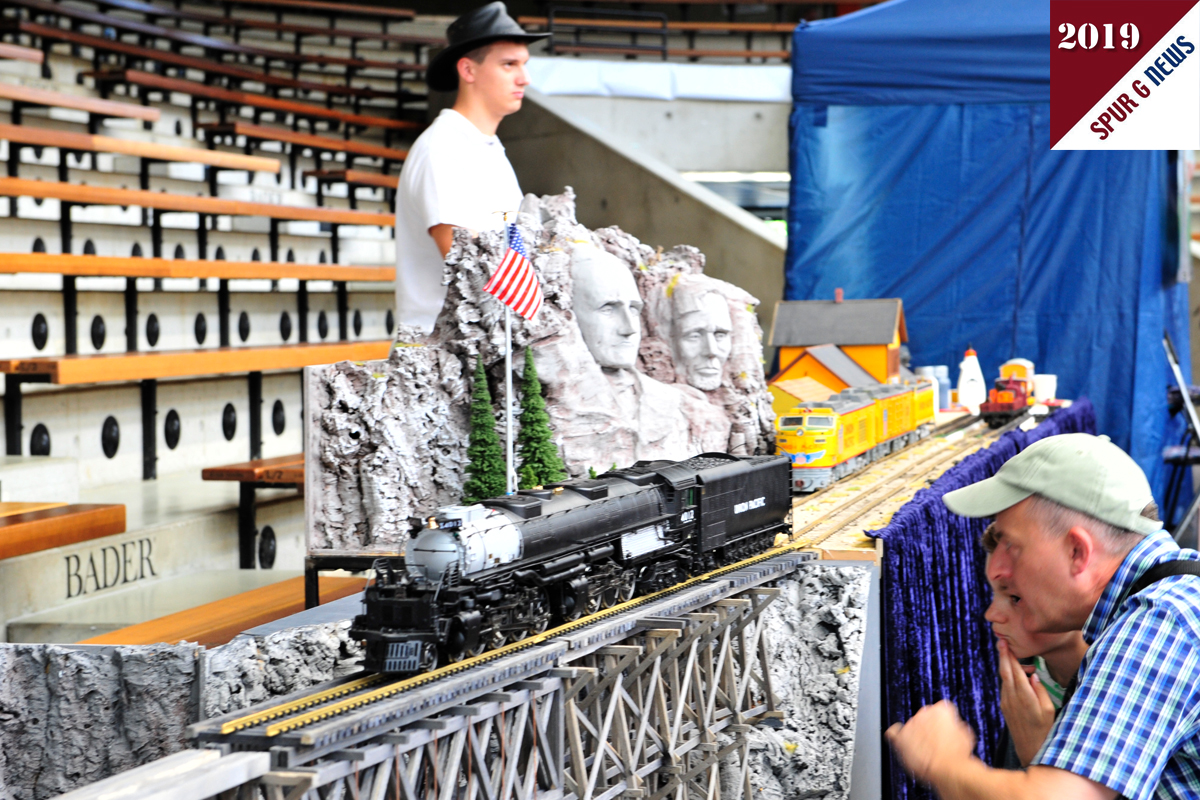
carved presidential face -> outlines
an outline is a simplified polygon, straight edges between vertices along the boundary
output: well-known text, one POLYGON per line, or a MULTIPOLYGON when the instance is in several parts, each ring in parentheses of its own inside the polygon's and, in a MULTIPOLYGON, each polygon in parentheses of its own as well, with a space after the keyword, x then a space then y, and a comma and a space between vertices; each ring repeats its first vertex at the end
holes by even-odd
POLYGON ((721 294, 710 291, 698 296, 681 293, 672 327, 672 353, 677 371, 681 372, 687 383, 704 391, 715 391, 721 384, 724 366, 730 354, 732 342, 731 336, 732 322, 727 302, 721 294))
POLYGON ((591 248, 580 248, 573 256, 571 273, 574 286, 573 309, 585 343, 598 364, 605 369, 634 369, 641 337, 641 311, 643 303, 634 279, 627 267, 612 254, 591 248))

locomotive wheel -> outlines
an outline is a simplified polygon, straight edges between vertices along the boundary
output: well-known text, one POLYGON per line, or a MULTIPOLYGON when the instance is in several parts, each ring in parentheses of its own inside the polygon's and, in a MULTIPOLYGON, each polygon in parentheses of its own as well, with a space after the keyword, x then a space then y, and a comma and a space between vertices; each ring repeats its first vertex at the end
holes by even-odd
POLYGON ((587 614, 593 614, 601 610, 603 592, 593 594, 590 590, 585 604, 587 614))
POLYGON ((466 655, 466 633, 457 617, 451 623, 444 642, 438 648, 438 665, 460 662, 466 655))
POLYGON ((551 615, 548 598, 544 590, 538 592, 535 597, 531 602, 529 607, 530 621, 530 632, 534 634, 539 634, 548 629, 551 615))
POLYGON ((617 590, 618 594, 619 602, 626 602, 632 599, 636 593, 636 580, 637 576, 635 570, 630 569, 622 571, 619 577, 617 590))

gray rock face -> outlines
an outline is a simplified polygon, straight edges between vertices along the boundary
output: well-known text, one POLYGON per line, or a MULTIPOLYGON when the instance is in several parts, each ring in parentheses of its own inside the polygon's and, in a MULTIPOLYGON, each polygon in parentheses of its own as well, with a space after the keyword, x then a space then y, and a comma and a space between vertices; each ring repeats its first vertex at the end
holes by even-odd
POLYGON ((348 621, 284 630, 260 640, 245 636, 204 653, 207 668, 200 688, 197 661, 203 649, 193 644, 87 648, 50 645, 0 645, 0 798, 7 800, 39 800, 61 794, 187 748, 186 727, 200 718, 196 698, 203 697, 204 717, 228 713, 360 670, 361 645, 348 637, 348 621))
POLYGON ((361 644, 348 636, 350 620, 342 622, 302 627, 280 631, 262 639, 242 636, 209 652, 203 696, 205 718, 212 717, 247 708, 267 700, 347 675, 360 669, 362 655, 361 644))
MULTIPOLYGON (((801 566, 796 579, 780 582, 783 593, 762 616, 772 660, 771 677, 775 691, 782 700, 783 728, 778 730, 758 726, 749 731, 751 780, 762 800, 790 800, 794 798, 841 800, 849 795, 869 583, 868 567, 828 567, 817 563, 801 566)), ((737 773, 733 759, 722 770, 723 791, 733 797, 737 773)))
MULTIPOLYGON (((311 370, 308 415, 321 436, 310 444, 307 512, 310 549, 399 551, 406 545, 410 528, 435 508, 459 501, 468 435, 468 385, 463 376, 461 361, 447 349, 410 340, 394 347, 388 361, 360 363, 344 362, 311 370)), ((403 331, 412 340, 420 340, 412 331, 403 331)))
POLYGON ((182 749, 186 745, 185 729, 195 718, 193 686, 196 676, 196 646, 162 646, 76 649, 51 645, 4 645, 0 647, 0 796, 8 800, 38 800, 71 790, 182 749))

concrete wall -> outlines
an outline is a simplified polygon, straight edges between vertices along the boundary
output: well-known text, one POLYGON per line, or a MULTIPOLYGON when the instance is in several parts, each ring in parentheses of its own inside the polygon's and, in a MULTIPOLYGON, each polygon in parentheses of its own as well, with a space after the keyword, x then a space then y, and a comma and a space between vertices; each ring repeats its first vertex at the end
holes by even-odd
POLYGON ((681 171, 787 172, 788 168, 787 134, 790 105, 785 103, 678 100, 673 101, 614 97, 592 97, 557 95, 550 98, 557 110, 591 122, 608 133, 629 141, 641 152, 681 171))
POLYGON ((646 152, 646 148, 605 131, 595 123, 575 115, 557 98, 530 91, 522 111, 506 119, 498 132, 524 191, 540 194, 560 193, 568 184, 576 190, 578 221, 591 228, 617 225, 653 246, 695 245, 707 256, 706 273, 742 287, 760 299, 759 318, 764 330, 768 330, 776 299, 782 299, 785 238, 767 228, 760 220, 701 186, 681 178, 676 170, 646 152))

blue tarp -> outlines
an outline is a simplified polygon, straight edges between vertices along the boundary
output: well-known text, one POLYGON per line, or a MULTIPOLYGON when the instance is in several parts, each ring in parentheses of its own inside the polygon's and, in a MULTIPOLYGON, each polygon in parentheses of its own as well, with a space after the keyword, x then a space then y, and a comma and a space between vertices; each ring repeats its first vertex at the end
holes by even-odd
POLYGON ((791 119, 791 184, 786 299, 825 299, 841 286, 847 298, 900 297, 904 300, 913 365, 948 364, 953 377, 968 345, 978 350, 986 376, 996 376, 1001 363, 1011 357, 1031 358, 1038 371, 1059 375, 1059 397, 1089 397, 1095 405, 1098 429, 1130 452, 1145 469, 1160 500, 1167 480, 1160 448, 1177 440, 1182 429, 1165 415, 1165 388, 1171 381, 1161 343, 1163 330, 1170 331, 1189 374, 1187 285, 1176 282, 1179 241, 1172 231, 1176 184, 1173 152, 1052 152, 1049 148, 1049 13, 1047 0, 892 0, 862 12, 797 28, 794 39, 794 107, 791 119))

